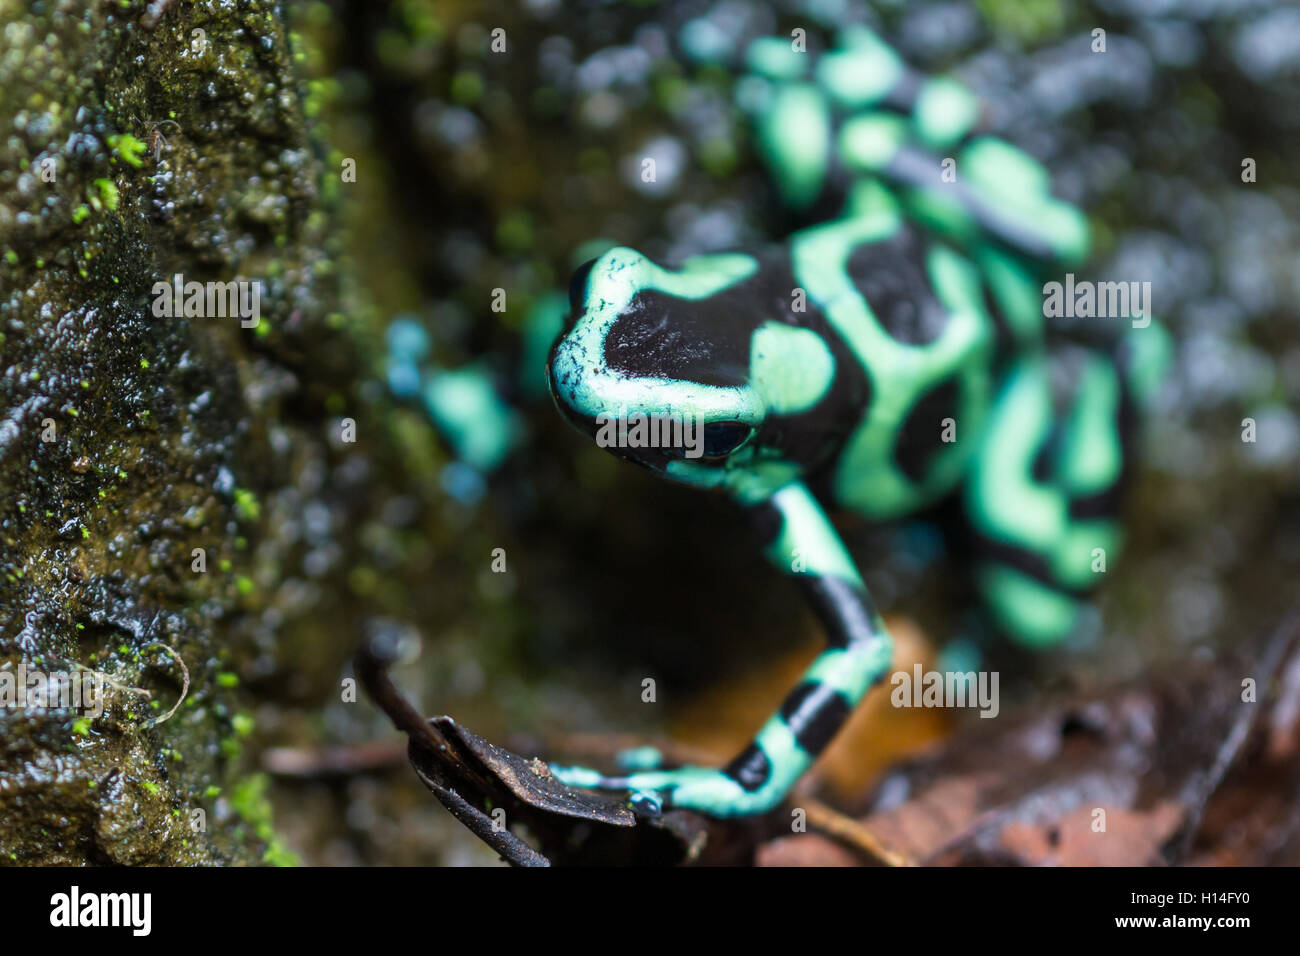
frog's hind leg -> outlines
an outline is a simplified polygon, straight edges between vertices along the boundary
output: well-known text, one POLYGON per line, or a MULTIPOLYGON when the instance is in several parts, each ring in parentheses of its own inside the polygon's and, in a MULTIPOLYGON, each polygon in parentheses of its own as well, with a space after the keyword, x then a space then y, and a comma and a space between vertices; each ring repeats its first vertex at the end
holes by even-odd
POLYGON ((1134 329, 1112 356, 1094 349, 1072 348, 1050 359, 1039 354, 1023 358, 1010 368, 993 409, 964 490, 964 506, 975 537, 975 583, 998 627, 1026 646, 1044 646, 1059 642, 1076 630, 1086 594, 1103 580, 1122 543, 1118 512, 1129 465, 1138 409, 1151 394, 1158 376, 1160 328, 1134 329))

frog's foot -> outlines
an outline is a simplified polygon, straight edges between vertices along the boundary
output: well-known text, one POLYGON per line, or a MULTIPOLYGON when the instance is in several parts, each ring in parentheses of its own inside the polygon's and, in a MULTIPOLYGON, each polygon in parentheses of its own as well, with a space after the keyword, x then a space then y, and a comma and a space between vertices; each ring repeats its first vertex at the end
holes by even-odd
POLYGON ((619 776, 610 776, 588 768, 551 765, 552 775, 568 786, 586 789, 629 791, 629 804, 636 813, 652 818, 669 809, 689 809, 717 817, 735 817, 764 812, 774 804, 771 794, 762 791, 747 791, 735 777, 723 770, 690 766, 664 770, 641 771, 619 776))

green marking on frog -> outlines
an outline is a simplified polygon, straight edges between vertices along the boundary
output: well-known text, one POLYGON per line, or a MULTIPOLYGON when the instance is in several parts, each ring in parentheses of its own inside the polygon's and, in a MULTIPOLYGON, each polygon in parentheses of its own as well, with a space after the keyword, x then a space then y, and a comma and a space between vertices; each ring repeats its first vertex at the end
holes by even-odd
POLYGON ((778 414, 791 414, 809 409, 816 405, 831 387, 835 372, 833 355, 820 336, 809 330, 770 321, 759 327, 751 339, 750 375, 754 388, 763 399, 767 408, 778 414))

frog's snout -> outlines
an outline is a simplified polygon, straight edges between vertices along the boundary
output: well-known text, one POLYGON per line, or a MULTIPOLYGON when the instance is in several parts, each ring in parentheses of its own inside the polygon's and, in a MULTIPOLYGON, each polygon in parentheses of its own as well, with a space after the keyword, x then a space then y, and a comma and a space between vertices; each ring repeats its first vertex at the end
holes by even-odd
POLYGON ((585 433, 594 435, 595 423, 591 416, 575 407, 575 391, 579 383, 573 379, 581 376, 582 363, 574 360, 574 356, 568 354, 575 348, 570 336, 571 324, 551 348, 546 365, 547 386, 557 409, 568 422, 585 433))
POLYGON ((547 359, 546 374, 547 385, 557 408, 567 421, 583 432, 594 437, 596 424, 589 409, 580 408, 579 393, 589 393, 595 388, 592 348, 589 334, 584 334, 580 327, 587 311, 587 300, 592 273, 598 259, 593 257, 574 272, 569 285, 570 309, 562 330, 552 346, 547 359))

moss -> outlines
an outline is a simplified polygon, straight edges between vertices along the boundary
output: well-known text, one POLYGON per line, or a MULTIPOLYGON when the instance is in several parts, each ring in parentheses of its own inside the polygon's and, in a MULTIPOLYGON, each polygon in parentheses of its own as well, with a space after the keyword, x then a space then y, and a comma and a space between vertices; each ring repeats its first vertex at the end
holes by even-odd
MULTIPOLYGON (((120 202, 120 193, 117 186, 112 180, 105 178, 98 178, 93 181, 94 190, 89 197, 91 205, 98 209, 106 208, 111 211, 116 210, 120 202)), ((91 251, 87 250, 85 256, 90 259, 91 251)))
POLYGON ((143 166, 142 157, 147 148, 146 143, 129 134, 118 134, 107 137, 107 141, 115 156, 131 166, 138 168, 143 166))
POLYGON ((284 847, 276 835, 272 822, 273 812, 272 805, 267 793, 269 780, 265 774, 258 773, 249 776, 235 785, 230 796, 231 805, 237 814, 254 829, 258 837, 267 844, 262 861, 275 866, 298 866, 298 858, 284 847))
POLYGON ((260 517, 261 508, 256 495, 252 492, 243 488, 236 488, 234 492, 235 505, 240 515, 251 521, 255 521, 260 517))

